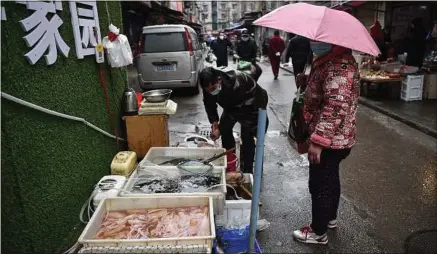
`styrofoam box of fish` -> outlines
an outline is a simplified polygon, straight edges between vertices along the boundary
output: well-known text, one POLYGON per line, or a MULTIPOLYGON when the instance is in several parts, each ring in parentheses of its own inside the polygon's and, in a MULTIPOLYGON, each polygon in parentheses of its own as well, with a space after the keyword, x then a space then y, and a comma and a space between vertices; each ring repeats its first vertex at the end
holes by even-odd
POLYGON ((215 228, 213 210, 213 202, 211 197, 174 196, 161 196, 159 197, 122 197, 108 198, 101 202, 79 238, 78 241, 84 248, 101 247, 106 249, 113 248, 126 248, 136 246, 148 246, 148 248, 158 250, 164 250, 168 253, 183 253, 187 247, 206 246, 211 250, 215 236, 215 228), (117 211, 121 212, 129 210, 154 209, 190 208, 192 207, 207 207, 207 222, 208 234, 201 236, 180 237, 158 238, 132 239, 96 239, 99 231, 103 223, 107 218, 109 212, 117 211), (167 247, 174 246, 171 248, 167 247))
MULTIPOLYGON (((137 167, 133 172, 129 178, 123 189, 119 194, 119 196, 124 197, 142 197, 147 196, 147 197, 176 196, 208 196, 213 198, 214 210, 214 214, 222 214, 224 208, 227 189, 226 186, 226 169, 214 168, 211 170, 212 175, 219 176, 220 178, 219 186, 213 188, 204 192, 188 192, 166 193, 144 193, 133 191, 136 184, 139 179, 141 179, 142 171, 137 167)), ((151 167, 145 169, 148 171, 150 170, 151 172, 160 170, 169 172, 173 171, 178 174, 190 174, 176 167, 166 166, 159 166, 159 169, 151 167)), ((189 171, 196 173, 202 173, 201 170, 192 169, 189 171)))
MULTIPOLYGON (((229 218, 238 217, 242 218, 246 217, 250 217, 251 213, 251 207, 252 201, 250 200, 226 200, 223 212, 223 217, 226 222, 229 218)), ((245 173, 244 176, 244 182, 246 183, 250 183, 252 187, 253 185, 253 175, 251 174, 245 173)), ((259 209, 258 211, 258 219, 259 217, 259 209)))
MULTIPOLYGON (((200 148, 180 147, 153 147, 149 149, 149 150, 143 160, 146 160, 154 164, 158 165, 162 163, 167 162, 171 160, 180 158, 189 159, 208 159, 212 157, 226 151, 222 148, 216 148, 204 147, 200 148)), ((227 165, 227 156, 223 156, 211 162, 214 168, 226 169, 227 165)), ((196 168, 196 166, 190 166, 188 165, 183 168, 196 168)), ((170 166, 168 165, 161 165, 164 166, 170 166)))

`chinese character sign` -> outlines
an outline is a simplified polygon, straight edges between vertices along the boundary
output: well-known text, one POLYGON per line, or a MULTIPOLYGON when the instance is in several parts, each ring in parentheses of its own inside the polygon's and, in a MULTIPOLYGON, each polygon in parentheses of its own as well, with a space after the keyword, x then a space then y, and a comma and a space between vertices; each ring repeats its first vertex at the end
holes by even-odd
POLYGON ((58 30, 63 23, 60 17, 56 13, 57 10, 62 12, 62 2, 58 0, 56 1, 52 1, 44 2, 40 1, 34 2, 17 1, 17 3, 26 4, 27 9, 34 11, 30 16, 20 21, 21 26, 25 32, 29 32, 24 38, 25 41, 28 47, 32 47, 32 50, 25 55, 29 62, 33 65, 39 60, 46 51, 45 59, 47 64, 50 65, 55 63, 57 58, 57 49, 67 58, 70 48, 62 38, 58 30), (47 19, 47 14, 54 14, 50 20, 47 19))
POLYGON ((2 21, 7 19, 6 16, 6 12, 4 7, 1 7, 1 19, 2 21))
POLYGON ((83 59, 84 56, 97 54, 96 49, 97 44, 101 44, 101 39, 99 23, 97 5, 96 1, 81 1, 71 0, 69 3, 71 15, 73 30, 75 44, 77 56, 79 59, 83 59))

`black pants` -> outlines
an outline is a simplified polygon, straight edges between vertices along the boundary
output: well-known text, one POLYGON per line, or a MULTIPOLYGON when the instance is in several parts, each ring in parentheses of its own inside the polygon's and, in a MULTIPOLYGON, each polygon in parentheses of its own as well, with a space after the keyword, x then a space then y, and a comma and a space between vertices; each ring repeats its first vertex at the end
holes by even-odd
POLYGON ((307 61, 293 61, 292 59, 293 70, 295 78, 296 78, 298 74, 303 73, 305 68, 306 62, 307 61))
MULTIPOLYGON (((232 113, 224 111, 221 117, 220 122, 220 127, 222 143, 222 146, 227 150, 235 147, 235 140, 233 134, 233 128, 238 121, 241 126, 241 139, 243 144, 241 149, 243 149, 243 160, 244 168, 241 170, 245 173, 253 173, 253 165, 255 153, 255 145, 254 138, 257 134, 258 111, 250 110, 252 111, 247 111, 241 110, 241 112, 232 113)), ((268 127, 269 121, 267 116, 266 131, 268 127)))
POLYGON ((223 67, 221 66, 227 67, 228 65, 228 59, 227 55, 225 56, 217 57, 216 63, 217 65, 217 67, 223 67))
POLYGON ((348 156, 350 152, 350 149, 333 150, 334 149, 324 149, 321 154, 321 160, 319 164, 310 164, 309 169, 309 190, 311 195, 312 207, 312 220, 311 227, 317 235, 323 235, 327 230, 328 221, 336 219, 339 204, 341 189, 340 185, 339 170, 340 162, 348 156))

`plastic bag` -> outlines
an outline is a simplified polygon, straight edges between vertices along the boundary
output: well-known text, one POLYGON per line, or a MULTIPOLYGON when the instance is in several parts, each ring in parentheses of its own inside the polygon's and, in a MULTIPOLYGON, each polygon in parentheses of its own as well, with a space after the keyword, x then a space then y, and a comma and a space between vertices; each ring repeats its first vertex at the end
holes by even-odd
POLYGON ((112 34, 118 35, 116 39, 112 41, 107 36, 103 38, 102 43, 104 47, 107 51, 109 63, 113 68, 117 68, 127 66, 133 63, 133 57, 130 45, 126 36, 122 34, 119 34, 119 30, 112 24, 108 27, 112 34))

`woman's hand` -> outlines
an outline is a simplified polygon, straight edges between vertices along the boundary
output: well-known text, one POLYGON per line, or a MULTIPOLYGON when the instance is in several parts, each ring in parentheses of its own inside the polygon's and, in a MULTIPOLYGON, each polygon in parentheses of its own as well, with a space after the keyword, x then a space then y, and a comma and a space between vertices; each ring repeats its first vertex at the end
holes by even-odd
POLYGON ((311 143, 309 148, 308 151, 308 160, 313 164, 319 164, 320 162, 321 153, 323 149, 324 148, 316 144, 312 143, 311 143))

